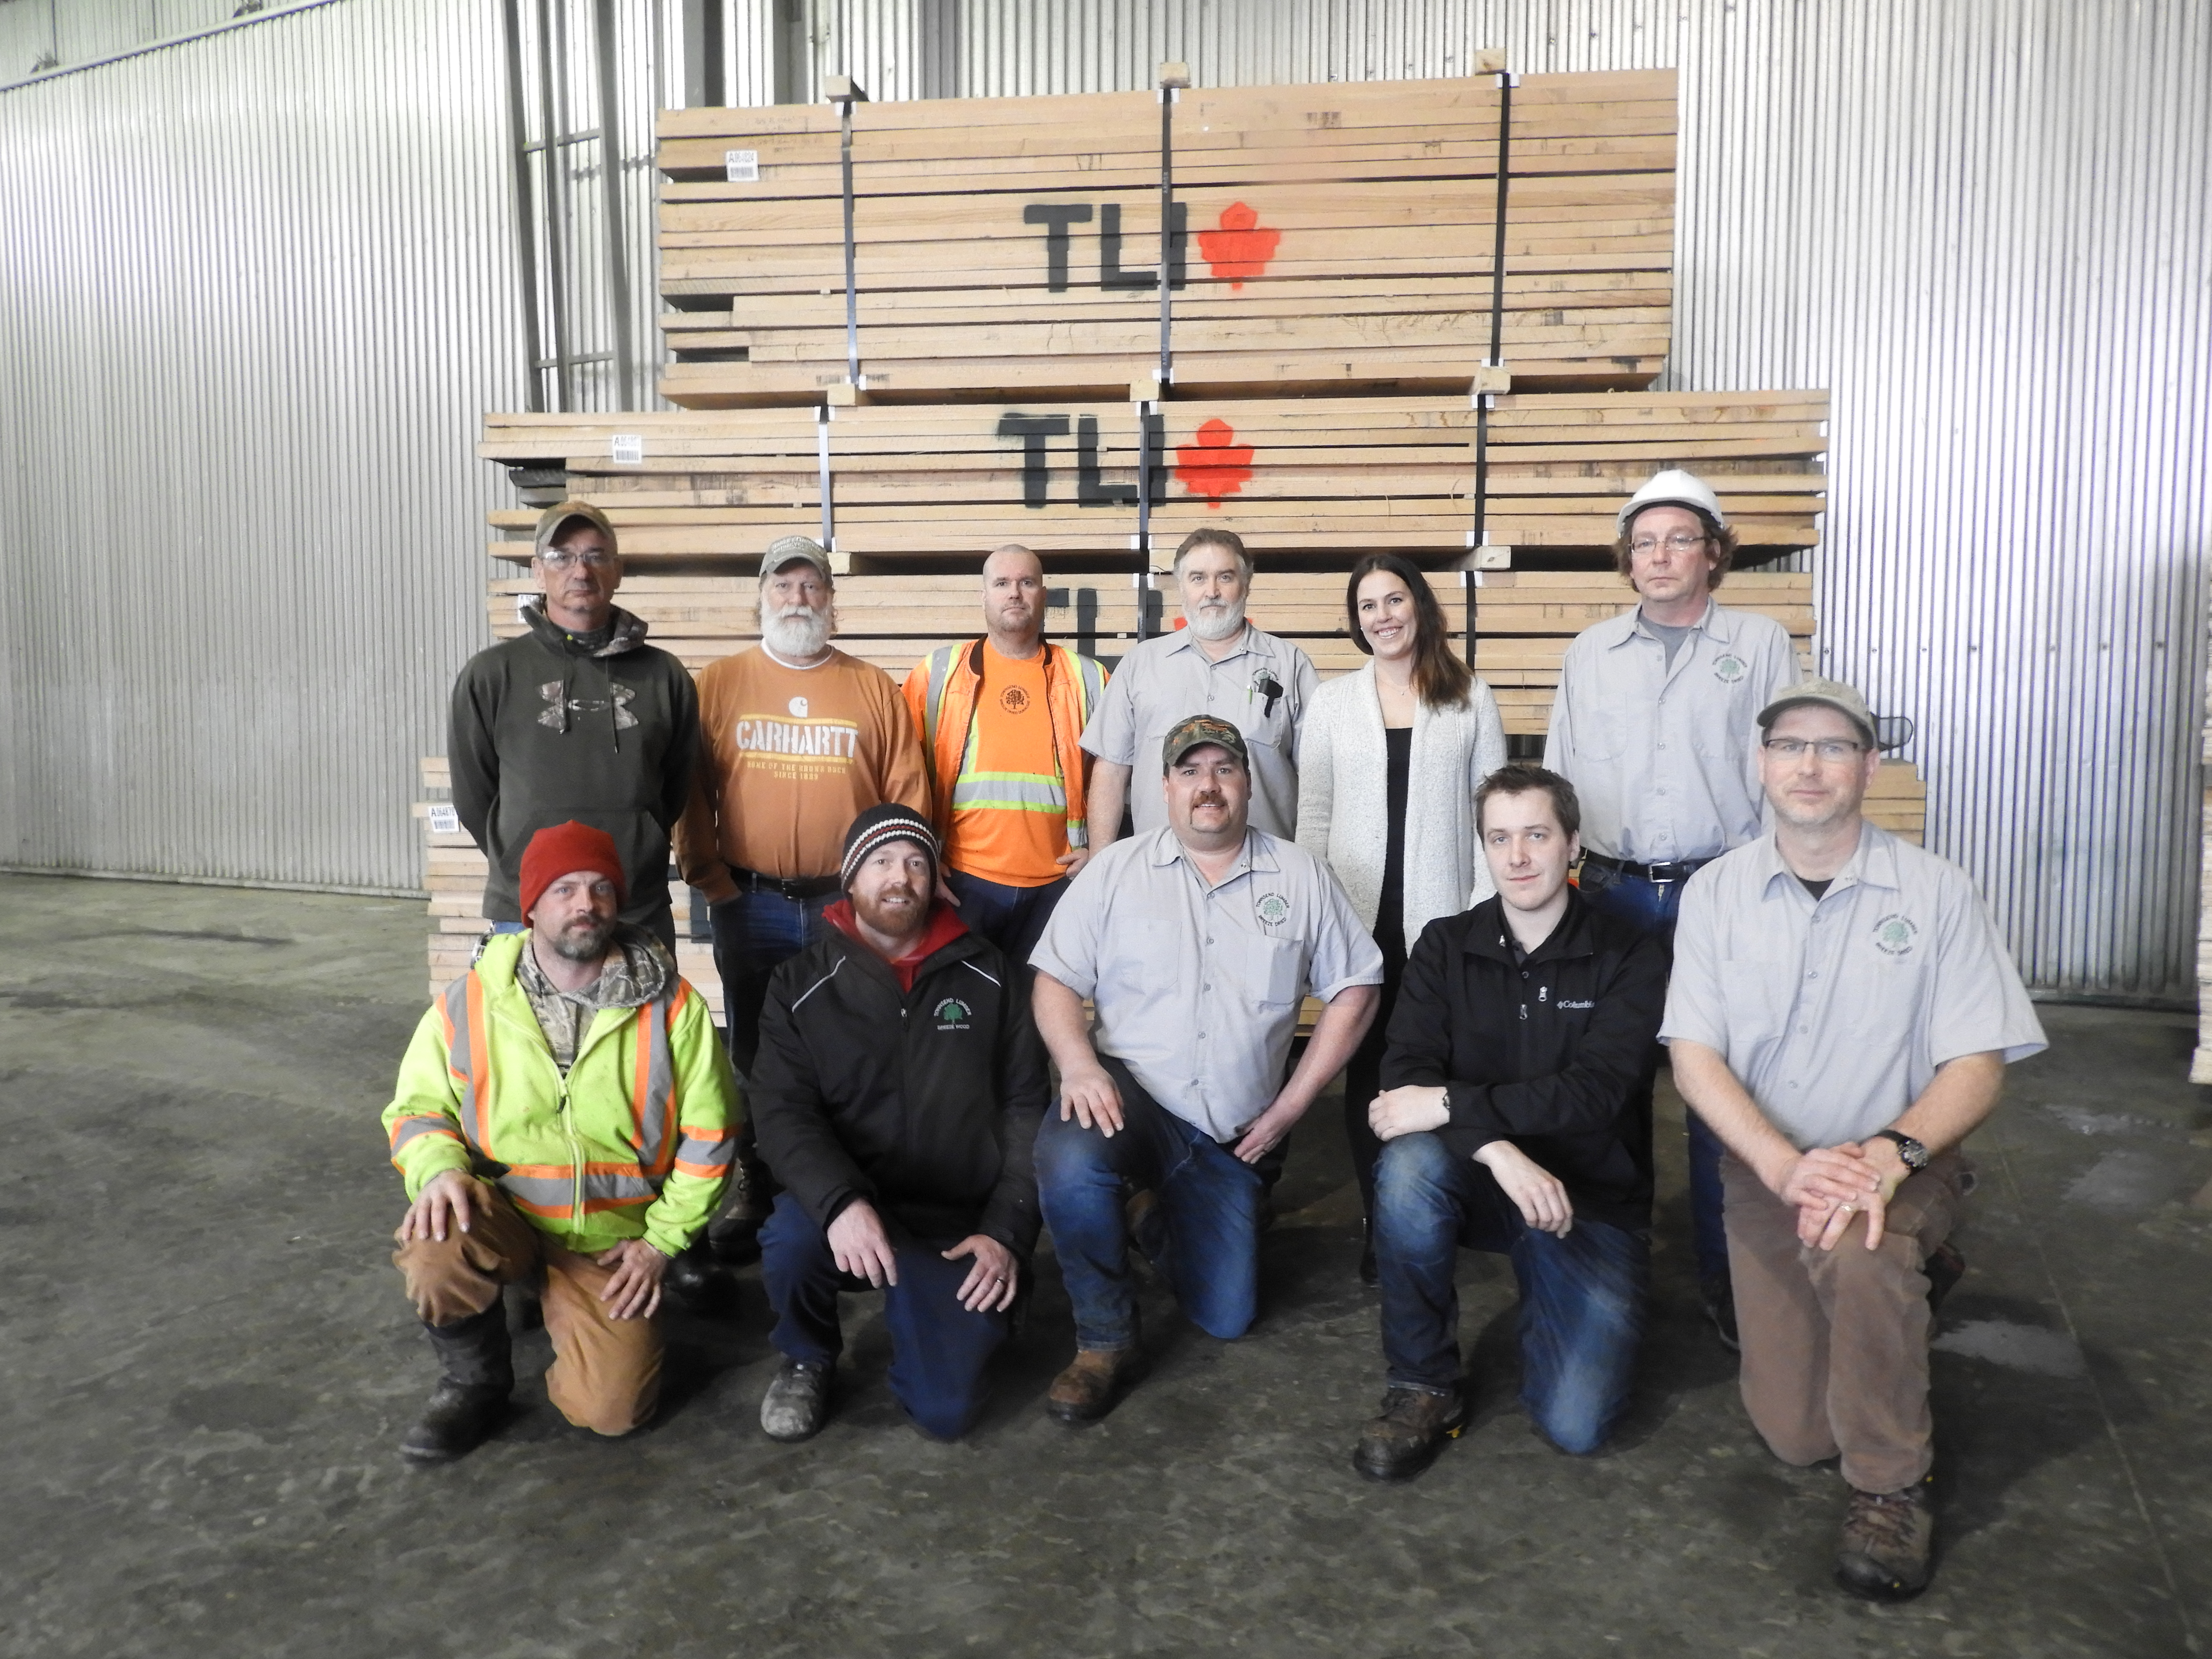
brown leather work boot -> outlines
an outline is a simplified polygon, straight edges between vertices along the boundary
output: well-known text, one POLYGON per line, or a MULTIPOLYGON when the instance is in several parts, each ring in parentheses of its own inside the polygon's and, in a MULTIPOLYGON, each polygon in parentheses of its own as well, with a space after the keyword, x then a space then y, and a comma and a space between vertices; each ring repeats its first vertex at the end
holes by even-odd
POLYGON ((1432 1463, 1444 1439, 1458 1437, 1466 1421, 1465 1400, 1461 1389, 1440 1395, 1410 1387, 1392 1386, 1386 1393, 1381 1414, 1366 1425, 1352 1456, 1355 1468, 1369 1479, 1385 1481, 1410 1480, 1432 1463))
POLYGON ((1931 1479, 1927 1478, 1898 1492, 1879 1494, 1854 1490, 1839 1543, 1836 1575, 1838 1583, 1850 1593, 1878 1601, 1902 1601, 1920 1594, 1930 1581, 1934 1523, 1931 1479))
POLYGON ((1066 1425, 1079 1426, 1098 1421, 1110 1411, 1139 1369, 1139 1350, 1133 1345, 1116 1349, 1079 1349, 1073 1362, 1055 1378, 1047 1396, 1048 1414, 1066 1425))

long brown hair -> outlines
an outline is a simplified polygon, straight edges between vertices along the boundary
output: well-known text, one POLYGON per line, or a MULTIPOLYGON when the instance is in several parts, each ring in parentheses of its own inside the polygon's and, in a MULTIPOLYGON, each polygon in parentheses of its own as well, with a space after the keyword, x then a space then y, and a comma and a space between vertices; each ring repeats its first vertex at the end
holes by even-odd
POLYGON ((1352 641, 1364 654, 1374 654, 1359 623, 1358 607, 1359 586, 1368 574, 1380 573, 1395 575, 1404 584, 1413 599, 1416 629, 1413 683, 1420 701, 1432 708, 1466 706, 1474 678, 1473 671, 1453 653, 1443 611, 1425 574, 1408 560, 1395 553, 1372 553, 1360 557, 1351 573, 1346 591, 1347 622, 1352 641))

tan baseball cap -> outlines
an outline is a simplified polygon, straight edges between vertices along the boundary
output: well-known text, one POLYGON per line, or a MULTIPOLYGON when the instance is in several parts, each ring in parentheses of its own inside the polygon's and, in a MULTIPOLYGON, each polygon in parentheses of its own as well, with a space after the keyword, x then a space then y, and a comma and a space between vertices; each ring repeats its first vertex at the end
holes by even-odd
POLYGON ((1216 717, 1200 714, 1185 718, 1170 730, 1164 746, 1164 773, 1171 770, 1190 750, 1210 744, 1220 746, 1231 753, 1249 773, 1250 763, 1244 738, 1237 726, 1216 717))
POLYGON ((1875 720, 1864 699, 1854 687, 1838 681, 1816 677, 1800 681, 1769 702, 1758 714, 1758 724, 1762 732, 1767 731, 1780 714, 1791 708, 1812 704, 1831 707, 1848 716, 1864 734, 1870 747, 1881 747, 1875 720))
POLYGON ((601 532, 609 552, 619 557, 618 542, 615 531, 605 514, 599 507, 582 501, 570 500, 544 509, 540 517, 534 533, 533 557, 542 557, 561 529, 574 520, 585 520, 601 532))

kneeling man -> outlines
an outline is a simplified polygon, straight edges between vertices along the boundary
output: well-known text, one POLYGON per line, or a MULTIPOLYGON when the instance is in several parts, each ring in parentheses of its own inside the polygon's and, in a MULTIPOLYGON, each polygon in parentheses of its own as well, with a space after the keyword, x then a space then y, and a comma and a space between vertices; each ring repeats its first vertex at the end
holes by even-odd
POLYGON ((1996 1106, 2006 1064, 2042 1050, 2045 1036, 1990 915, 1963 870, 1864 821, 1861 804, 1880 763, 1872 715, 1856 689, 1810 678, 1778 695, 1761 711, 1760 775, 1774 830, 1698 870, 1684 889, 1664 1029, 1678 1088, 1728 1148, 1721 1168, 1746 1407, 1776 1455, 1801 1467, 1837 1456, 1852 1492, 1836 1565, 1842 1587, 1871 1600, 1901 1601, 1925 1589, 1932 1569, 1929 1265, 1958 1222, 1972 1176, 1958 1146, 1996 1106))
POLYGON ((1040 1228, 1032 1147, 1050 1085, 1021 981, 996 949, 939 901, 939 845, 927 818, 902 805, 883 804, 860 815, 847 833, 841 873, 847 897, 824 910, 825 935, 777 969, 767 992, 750 1096, 762 1156, 783 1188, 761 1234, 763 1276, 777 1321, 771 1340, 787 1358, 762 1401, 762 1428, 779 1441, 805 1440, 824 1424, 841 1344, 839 1291, 883 1288, 893 1355, 888 1378, 894 1395, 920 1430, 939 1439, 954 1439, 971 1426, 985 1400, 987 1362, 1007 1337, 1021 1275, 1040 1228))
POLYGON ((491 936, 475 964, 424 1014, 404 1060, 384 1126, 410 1199, 393 1257, 444 1369, 442 1380, 401 1451, 419 1462, 462 1455, 488 1433, 514 1385, 501 1285, 544 1274, 544 1315, 556 1358, 545 1379, 550 1401, 573 1425, 617 1436, 647 1422, 657 1401, 663 1345, 656 1320, 665 1271, 712 1216, 728 1180, 738 1104, 732 1074, 702 1000, 679 975, 665 948, 642 928, 617 921, 626 897, 623 862, 611 836, 574 821, 536 832, 521 858, 519 898, 529 932, 491 936))
POLYGON ((1124 1202, 1132 1189, 1156 1193, 1165 1241, 1155 1255, 1188 1318, 1223 1340, 1241 1336, 1256 1315, 1258 1241, 1264 1194, 1289 1130, 1353 1053, 1372 1019, 1382 957, 1328 868, 1294 843, 1247 827, 1252 783, 1244 737, 1232 723, 1199 714, 1170 731, 1164 750, 1167 825, 1099 852, 1061 900, 1032 959, 1036 1020, 1061 1073, 1061 1103, 1038 1133, 1041 1196, 1073 1309, 1079 1352, 1049 1391, 1047 1410, 1064 1424, 1085 1424, 1105 1414, 1137 1369, 1139 1350, 1124 1202), (1310 992, 1327 1004, 1297 1071, 1283 1080, 1303 999, 1310 992), (1095 1047, 1081 1002, 1087 995, 1097 1007, 1095 1047))
POLYGON ((1515 763, 1495 771, 1476 790, 1477 825, 1498 893, 1471 910, 1428 924, 1410 955, 1370 1120, 1380 1140, 1374 1232, 1389 1384, 1382 1412, 1358 1439, 1354 1466, 1374 1480, 1417 1475, 1465 1421, 1457 1338, 1456 1251, 1462 1246, 1507 1255, 1517 1278, 1523 1401, 1537 1426, 1560 1449, 1586 1455, 1602 1445, 1627 1397, 1644 1322, 1652 1192, 1651 1103, 1654 1053, 1666 992, 1666 957, 1657 940, 1587 903, 1566 879, 1578 852, 1579 807, 1571 783, 1541 767, 1515 763))

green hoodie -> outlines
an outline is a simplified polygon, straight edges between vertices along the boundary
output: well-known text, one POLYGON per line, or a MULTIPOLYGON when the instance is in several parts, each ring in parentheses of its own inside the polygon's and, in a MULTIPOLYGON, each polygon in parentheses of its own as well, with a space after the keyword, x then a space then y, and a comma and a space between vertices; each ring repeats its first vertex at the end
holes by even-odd
POLYGON ((645 643, 646 623, 617 607, 608 641, 594 649, 548 620, 539 599, 523 606, 528 632, 478 653, 458 677, 451 698, 448 751, 456 814, 490 862, 483 912, 492 921, 519 922, 520 863, 537 830, 574 819, 610 833, 623 859, 629 896, 621 919, 659 933, 668 913, 669 832, 682 814, 698 748, 698 704, 693 678, 676 656, 645 643))

